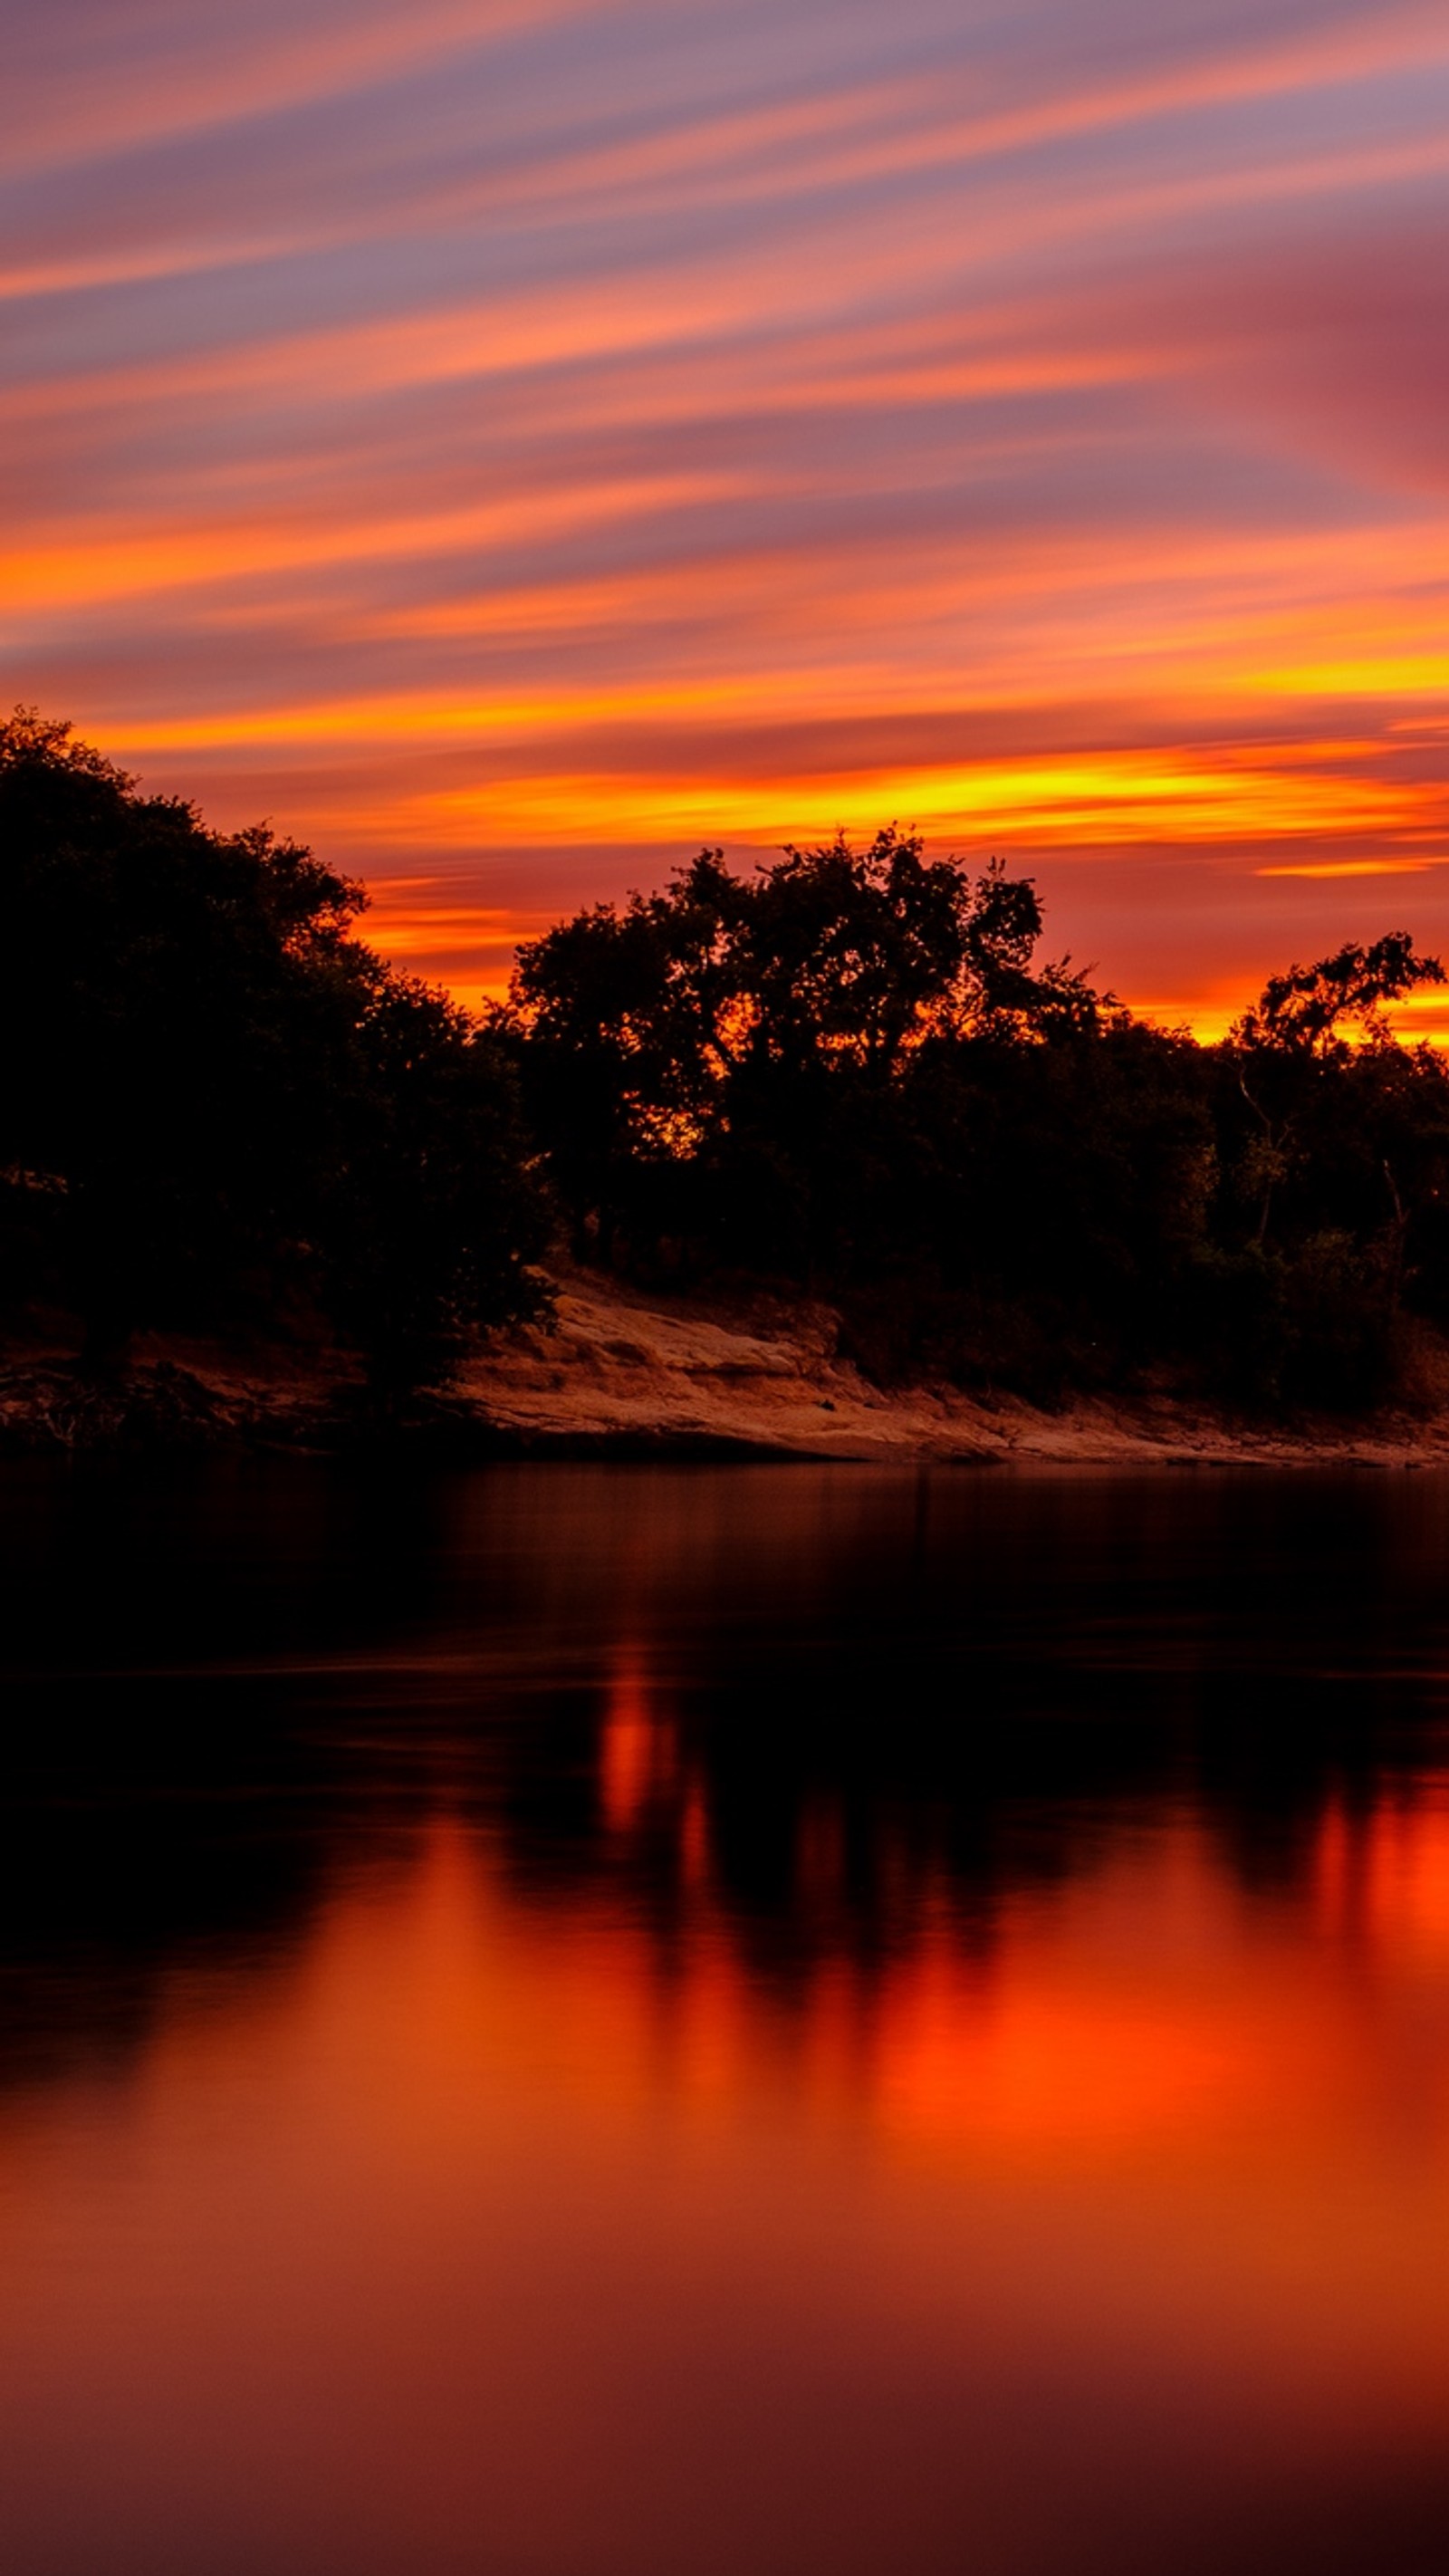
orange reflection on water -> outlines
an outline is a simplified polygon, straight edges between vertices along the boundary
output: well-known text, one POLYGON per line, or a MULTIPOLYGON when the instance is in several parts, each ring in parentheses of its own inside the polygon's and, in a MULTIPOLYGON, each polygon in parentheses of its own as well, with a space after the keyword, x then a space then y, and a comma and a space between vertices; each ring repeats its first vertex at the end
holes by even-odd
POLYGON ((1309 2480, 1319 2449, 1425 2440, 1449 2403, 1449 2319, 1436 2270, 1449 2224, 1449 1806, 1425 1795, 1324 1814, 1297 1885, 1263 1894, 1236 1879, 1202 1817, 1177 1810, 1100 1824, 1070 1871, 970 1913, 942 1865, 888 1865, 889 1937, 872 1945, 852 1925, 846 1833, 828 1799, 807 1806, 797 1841, 795 1926, 782 1952, 720 1890, 706 1793, 638 1661, 616 1666, 601 1737, 597 1800, 612 1860, 541 1889, 519 1875, 499 1828, 442 1815, 405 1850, 349 1869, 285 1957, 167 1973, 131 2060, 10 2093, 0 2114, 0 2402, 14 2433, 19 2513, 72 2533, 70 2566, 84 2566, 88 2514, 117 2514, 168 2572, 223 2518, 243 2565, 449 2570, 475 2564, 655 2576, 744 2564, 762 2531, 770 2569, 876 2571, 897 2536, 913 2569, 946 2570, 969 2525, 985 2569, 1076 2568, 1069 2528, 1086 2495, 1126 2547, 1147 2479, 1169 2498, 1263 2466, 1309 2480), (630 1848, 664 1830, 678 1847, 672 1907, 660 1915, 629 1876, 630 1848), (902 2451, 901 2389, 925 2412, 902 2451))
POLYGON ((651 1706, 647 1679, 637 1660, 627 1655, 619 1661, 612 1678, 600 1747, 600 1804, 604 1820, 613 1832, 626 1832, 639 1823, 650 1802, 673 1786, 677 1759, 674 1726, 651 1706))

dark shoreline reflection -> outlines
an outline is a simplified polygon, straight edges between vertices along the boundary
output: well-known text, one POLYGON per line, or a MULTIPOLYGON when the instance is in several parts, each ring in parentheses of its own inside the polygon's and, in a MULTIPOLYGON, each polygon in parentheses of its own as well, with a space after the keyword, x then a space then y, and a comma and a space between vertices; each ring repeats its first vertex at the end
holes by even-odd
POLYGON ((1019 1887, 1068 1878, 1112 1826, 1186 1803, 1245 1887, 1294 1893, 1329 1801, 1351 1819, 1442 1756, 1449 1691, 1449 1492, 1440 1478, 1050 1475, 762 1469, 503 1469, 466 1477, 286 1465, 161 1471, 12 1468, 0 1485, 6 1719, 0 1743, 0 2083, 40 2035, 22 2000, 28 1973, 86 1976, 105 2045, 145 2032, 144 1981, 174 1956, 243 1956, 300 1939, 332 1870, 441 1806, 494 1827, 510 1875, 537 1898, 604 1885, 667 1943, 689 1910, 688 1837, 707 1834, 712 1882, 758 1972, 786 1979, 843 1950, 867 1966, 908 1929, 915 1888, 948 1886, 965 1941, 989 1944, 995 1906, 1019 1887))
MULTIPOLYGON (((155 2354, 156 2399, 101 2529, 45 2501, 85 2424, 34 2397, 16 2497, 36 2576, 487 2569, 494 2576, 708 2576, 748 2560, 773 2576, 865 2576, 883 2564, 1040 2576, 1118 2569, 1425 2570, 1449 2556, 1449 2353, 1425 2256, 1449 2205, 1449 1508, 1446 1478, 526 1467, 456 1475, 248 1462, 180 1471, 9 1469, 0 1480, 0 2139, 49 2138, 18 2260, 45 2324, 0 2331, 0 2388, 43 2389, 58 2276, 23 2250, 70 2226, 155 2354), (247 2375, 253 2278, 294 2264, 318 2431, 280 2430, 247 2375), (202 2140, 145 2206, 98 2222, 153 2097, 202 2140), (370 2352, 402 2412, 371 2438, 389 2501, 362 2508, 328 2446, 364 2439, 370 2352), (187 2369, 264 2429, 177 2434, 187 2369), (58 2185, 99 2121, 120 2142, 78 2202, 58 2185), (264 2204, 244 2273, 228 2271, 225 2194, 264 2204), (272 2506, 239 2504, 254 2443, 287 2451, 272 2506), (697 2196, 686 2236, 661 2251, 660 2192, 697 2196), (455 2437, 409 2412, 435 2382, 454 2388, 455 2437), (161 2291, 193 2187, 200 2254, 161 2291), (664 2476, 649 2418, 692 2407, 664 2476), (221 2186, 228 2120, 253 2140, 221 2186), (614 2424, 607 2475, 591 2450, 593 2417, 614 2424), (176 2320, 201 2340, 168 2379, 176 2320), (466 2312, 444 2286, 455 2266, 478 2283, 466 2312)), ((81 2321, 56 2368, 105 2411, 134 2366, 81 2321)))

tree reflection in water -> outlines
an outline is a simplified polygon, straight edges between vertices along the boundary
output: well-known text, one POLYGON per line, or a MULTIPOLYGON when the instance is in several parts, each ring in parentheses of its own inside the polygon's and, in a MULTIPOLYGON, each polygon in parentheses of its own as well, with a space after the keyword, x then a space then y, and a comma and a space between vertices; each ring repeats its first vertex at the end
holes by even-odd
POLYGON ((791 1469, 510 1468, 456 1476, 254 1464, 165 1475, 11 1470, 3 1488, 6 1663, 0 2151, 10 2323, 0 2330, 0 2396, 17 2431, 12 2507, 37 2570, 525 2567, 544 2576, 694 2576, 704 2570, 1022 2569, 1428 2566, 1449 2538, 1441 2454, 1449 2333, 1436 2288, 1449 2195, 1449 1772, 1443 1738, 1449 1491, 1439 1478, 1051 1475, 791 1469))

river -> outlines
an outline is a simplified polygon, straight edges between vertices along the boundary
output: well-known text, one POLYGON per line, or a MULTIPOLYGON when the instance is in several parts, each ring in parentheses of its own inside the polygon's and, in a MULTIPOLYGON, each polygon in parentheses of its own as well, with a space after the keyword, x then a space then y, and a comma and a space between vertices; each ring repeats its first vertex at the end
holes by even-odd
POLYGON ((256 1461, 176 1469, 10 1464, 0 1478, 5 1709, 0 1795, 0 2547, 15 2576, 1194 2576, 1431 2576, 1449 2545, 1449 1477, 1417 1475, 521 1465, 467 1472, 256 1461))

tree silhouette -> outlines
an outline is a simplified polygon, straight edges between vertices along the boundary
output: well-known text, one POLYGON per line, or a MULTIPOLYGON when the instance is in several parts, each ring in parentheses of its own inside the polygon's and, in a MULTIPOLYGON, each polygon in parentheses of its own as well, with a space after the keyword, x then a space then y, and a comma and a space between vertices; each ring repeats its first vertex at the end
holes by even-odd
POLYGON ((499 1046, 438 997, 395 973, 352 935, 363 891, 266 827, 213 834, 184 800, 141 795, 134 780, 57 724, 24 709, 0 729, 0 864, 10 969, 0 1032, 0 1163, 9 1169, 11 1296, 42 1290, 81 1312, 90 1363, 121 1357, 137 1325, 272 1317, 300 1295, 360 1338, 383 1377, 434 1367, 467 1325, 502 1320, 530 1303, 523 1262, 543 1236, 499 1046))
POLYGON ((0 730, 0 879, 10 937, 0 1039, 0 1246, 6 1301, 76 1316, 90 1366, 118 1360, 138 1325, 201 1325, 327 1331, 362 1352, 380 1396, 447 1374, 478 1329, 530 1313, 542 1294, 531 1267, 561 1213, 578 1253, 641 1276, 827 1294, 850 1351, 869 1369, 1056 1396, 1085 1385, 1197 1386, 1256 1402, 1362 1403, 1401 1382, 1423 1322, 1449 1330, 1449 1077, 1442 1054, 1395 1040, 1388 1006, 1446 976, 1402 931, 1273 977, 1224 1043, 1210 1048, 1135 1021, 1067 960, 1041 965, 1037 890, 996 862, 978 875, 891 826, 860 847, 841 836, 738 873, 708 847, 662 890, 587 909, 521 949, 509 1007, 481 1021, 377 957, 356 935, 363 891, 266 827, 217 834, 180 798, 153 797, 63 726, 23 710, 0 730))
POLYGON ((1034 887, 994 866, 975 880, 954 860, 928 860, 920 839, 890 826, 857 851, 844 839, 785 854, 743 879, 708 848, 662 892, 588 909, 520 950, 511 999, 528 1103, 578 1234, 607 1258, 621 1229, 633 1240, 721 1227, 740 1251, 815 1265, 842 1230, 854 1231, 848 1166, 925 1043, 947 1035, 1047 1036, 1096 1029, 1099 1000, 1066 962, 1034 973, 1031 962, 1042 924, 1034 887))
POLYGON ((1042 917, 1034 885, 995 863, 979 876, 890 827, 861 849, 840 837, 737 875, 709 849, 661 892, 586 911, 521 951, 506 1028, 520 1063, 527 1103, 581 1252, 648 1274, 735 1276, 828 1293, 843 1310, 848 1345, 879 1375, 928 1372, 1047 1394, 1168 1371, 1255 1400, 1363 1401, 1389 1384, 1405 1310, 1449 1318, 1449 1089, 1441 1056, 1395 1043, 1384 1006, 1444 974, 1400 932, 1275 978, 1223 1047, 1137 1024, 1068 962, 1038 964, 1042 917))
POLYGON ((1295 966, 1268 981, 1256 1005, 1233 1026, 1232 1041, 1244 1049, 1326 1054, 1341 1053, 1346 1043, 1340 1033, 1345 1023, 1356 1029, 1361 1041, 1388 1045, 1393 1037, 1384 1007, 1425 985, 1443 986, 1447 977, 1439 959, 1418 955, 1408 932, 1387 933, 1368 948, 1352 942, 1309 968, 1295 966))

